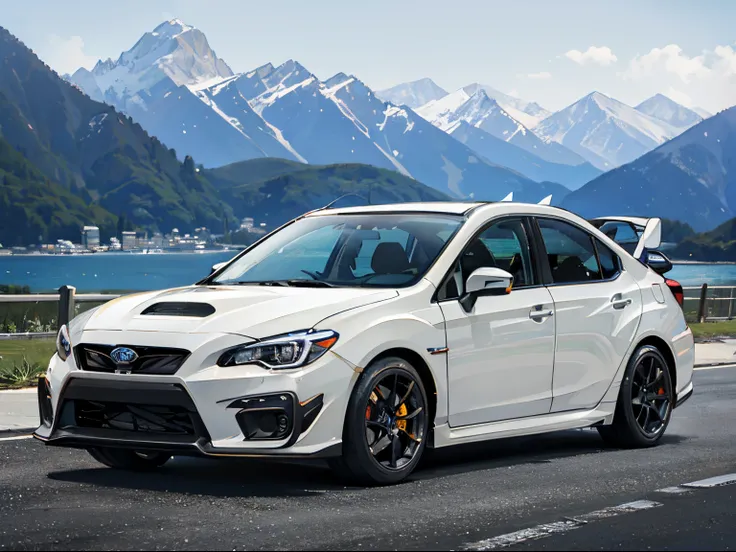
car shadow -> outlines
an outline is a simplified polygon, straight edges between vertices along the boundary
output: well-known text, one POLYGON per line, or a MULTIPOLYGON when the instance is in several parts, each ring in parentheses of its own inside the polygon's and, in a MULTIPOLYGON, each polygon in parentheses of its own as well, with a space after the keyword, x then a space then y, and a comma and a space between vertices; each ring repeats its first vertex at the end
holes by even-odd
MULTIPOLYGON (((230 497, 289 497, 314 496, 330 492, 357 491, 361 487, 349 487, 339 481, 322 461, 255 460, 251 459, 217 459, 177 457, 158 470, 144 473, 124 472, 99 466, 82 469, 51 472, 47 476, 53 480, 114 488, 200 495, 223 498, 230 497)), ((429 451, 418 468, 405 482, 437 479, 448 476, 482 470, 491 470, 527 464, 549 463, 557 459, 588 454, 606 454, 618 450, 606 446, 594 430, 573 430, 534 436, 496 440, 429 451)), ((660 447, 675 444, 685 439, 676 435, 664 435, 660 447)))

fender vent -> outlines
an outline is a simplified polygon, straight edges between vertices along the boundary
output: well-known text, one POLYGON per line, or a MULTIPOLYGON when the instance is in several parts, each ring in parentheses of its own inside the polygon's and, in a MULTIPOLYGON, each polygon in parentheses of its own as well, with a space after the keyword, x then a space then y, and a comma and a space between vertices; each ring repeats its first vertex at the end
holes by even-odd
POLYGON ((162 302, 149 306, 140 314, 145 315, 172 316, 193 317, 206 317, 215 313, 216 309, 212 305, 205 303, 183 302, 162 302))

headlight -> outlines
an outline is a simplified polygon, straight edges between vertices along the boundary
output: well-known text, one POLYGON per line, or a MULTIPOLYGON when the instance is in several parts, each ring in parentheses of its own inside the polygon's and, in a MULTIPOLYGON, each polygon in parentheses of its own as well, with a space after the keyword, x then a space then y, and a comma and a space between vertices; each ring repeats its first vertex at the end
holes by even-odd
POLYGON ((231 349, 223 354, 218 361, 218 366, 232 366, 248 364, 257 364, 270 369, 287 369, 301 367, 313 362, 322 356, 335 344, 339 337, 338 333, 331 330, 305 331, 269 338, 265 340, 231 349))
POLYGON ((72 347, 67 327, 65 324, 60 329, 57 336, 56 345, 57 353, 62 361, 66 361, 71 354, 72 347))

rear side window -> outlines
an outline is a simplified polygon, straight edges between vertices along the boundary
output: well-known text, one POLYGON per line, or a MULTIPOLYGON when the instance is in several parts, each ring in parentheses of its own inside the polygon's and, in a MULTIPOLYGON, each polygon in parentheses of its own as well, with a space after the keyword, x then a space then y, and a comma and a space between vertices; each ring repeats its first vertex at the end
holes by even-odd
POLYGON ((601 272, 592 236, 578 227, 562 221, 550 219, 537 219, 548 258, 554 284, 571 284, 602 280, 601 272))
POLYGON ((633 254, 639 241, 640 236, 634 228, 628 223, 620 221, 607 221, 598 229, 626 250, 629 254, 633 254))

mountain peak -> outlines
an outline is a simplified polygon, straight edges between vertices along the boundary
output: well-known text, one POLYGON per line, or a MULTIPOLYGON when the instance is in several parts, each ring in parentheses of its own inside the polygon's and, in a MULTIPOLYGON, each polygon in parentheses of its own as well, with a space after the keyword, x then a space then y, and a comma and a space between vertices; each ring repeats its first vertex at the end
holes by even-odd
POLYGON ((675 127, 683 130, 689 128, 703 120, 703 117, 695 111, 678 103, 670 98, 660 93, 658 93, 636 106, 636 110, 649 116, 667 123, 675 127))
POLYGON ((195 27, 186 24, 180 19, 176 18, 164 22, 157 26, 153 31, 153 36, 163 36, 168 38, 176 36, 183 33, 194 29, 195 27))
POLYGON ((438 100, 447 96, 449 92, 438 86, 431 78, 425 77, 414 81, 400 84, 387 89, 376 92, 376 96, 380 99, 398 106, 405 105, 413 109, 420 107, 432 101, 438 100))

